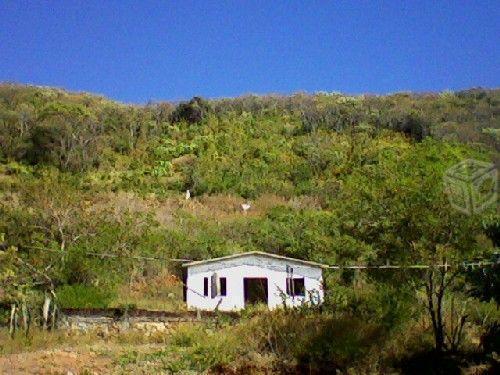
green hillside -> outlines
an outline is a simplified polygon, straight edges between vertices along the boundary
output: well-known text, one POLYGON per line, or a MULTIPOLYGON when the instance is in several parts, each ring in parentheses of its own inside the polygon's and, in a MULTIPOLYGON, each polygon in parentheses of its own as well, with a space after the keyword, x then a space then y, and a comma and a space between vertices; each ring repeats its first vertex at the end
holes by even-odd
MULTIPOLYGON (((5 306, 16 300, 39 305, 45 291, 54 290, 62 307, 99 307, 132 305, 154 309, 183 309, 180 285, 174 276, 181 277, 180 264, 170 258, 200 259, 256 250, 332 264, 459 264, 477 259, 491 259, 499 240, 497 207, 468 217, 450 206, 443 184, 444 171, 466 158, 498 163, 500 120, 500 90, 473 89, 459 92, 350 96, 334 93, 255 96, 213 100, 196 98, 184 103, 121 104, 97 95, 2 83, 0 92, 0 233, 4 233, 0 270, 0 298, 5 306), (246 215, 239 206, 247 201, 252 206, 246 215), (184 199, 189 188, 192 199, 184 199), (156 257, 155 262, 140 257, 156 257)), ((330 312, 356 318, 348 324, 338 317, 319 321, 328 324, 341 321, 357 330, 365 321, 378 341, 399 336, 394 332, 408 332, 426 311, 416 307, 426 292, 422 271, 327 272, 328 292, 325 308, 330 312)), ((478 316, 468 315, 468 322, 479 331, 487 327, 481 323, 481 311, 491 309, 474 275, 463 273, 452 279, 456 302, 470 300, 478 316)), ((355 349, 342 360, 349 364, 359 353, 355 349)), ((366 336, 351 345, 365 345, 366 336)), ((427 338, 422 346, 433 346, 432 340, 427 338)), ((295 351, 282 355, 299 356, 295 351)))

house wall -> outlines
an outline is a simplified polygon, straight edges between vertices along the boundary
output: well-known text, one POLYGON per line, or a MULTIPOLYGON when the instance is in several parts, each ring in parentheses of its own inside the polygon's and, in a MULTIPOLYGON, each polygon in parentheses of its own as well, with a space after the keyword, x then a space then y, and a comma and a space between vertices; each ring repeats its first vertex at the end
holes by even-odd
POLYGON ((323 298, 322 275, 321 268, 290 261, 253 255, 249 256, 190 266, 187 273, 187 305, 190 309, 213 310, 219 304, 219 310, 224 311, 239 310, 245 308, 243 278, 268 278, 268 305, 271 309, 283 305, 283 294, 286 290, 286 266, 294 267, 293 278, 304 278, 306 292, 304 297, 297 296, 293 297, 287 295, 285 302, 288 306, 297 306, 309 301, 311 291, 315 303, 322 302, 323 298), (210 290, 211 277, 215 271, 218 278, 225 277, 227 281, 227 295, 211 298, 210 290), (203 296, 205 276, 209 278, 209 296, 203 296))

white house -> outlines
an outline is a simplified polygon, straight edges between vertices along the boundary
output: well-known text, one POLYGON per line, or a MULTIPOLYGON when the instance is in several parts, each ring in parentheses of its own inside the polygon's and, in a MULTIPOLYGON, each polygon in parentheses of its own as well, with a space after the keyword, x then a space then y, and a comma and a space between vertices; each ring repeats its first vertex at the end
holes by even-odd
POLYGON ((320 304, 324 298, 322 269, 326 267, 321 264, 267 253, 254 251, 201 261, 194 261, 183 265, 187 270, 185 278, 185 298, 189 309, 231 311, 243 309, 249 304, 265 303, 270 309, 281 306, 285 303, 289 306, 296 306, 306 303, 320 304))

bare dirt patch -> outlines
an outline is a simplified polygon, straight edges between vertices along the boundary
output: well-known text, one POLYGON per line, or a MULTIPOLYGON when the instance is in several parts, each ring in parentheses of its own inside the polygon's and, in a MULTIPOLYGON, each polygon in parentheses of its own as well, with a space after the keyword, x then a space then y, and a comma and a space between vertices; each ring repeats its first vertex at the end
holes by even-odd
POLYGON ((0 374, 78 374, 83 373, 98 374, 109 373, 111 364, 111 359, 93 352, 72 350, 62 350, 46 350, 5 355, 0 357, 0 374))

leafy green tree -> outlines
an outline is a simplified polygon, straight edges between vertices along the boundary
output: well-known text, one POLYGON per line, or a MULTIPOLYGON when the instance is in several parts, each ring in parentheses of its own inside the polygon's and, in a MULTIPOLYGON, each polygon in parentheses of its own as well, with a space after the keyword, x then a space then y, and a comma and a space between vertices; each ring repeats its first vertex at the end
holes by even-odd
POLYGON ((495 247, 495 252, 488 261, 492 264, 486 267, 476 267, 473 265, 469 266, 465 265, 467 267, 466 278, 468 285, 470 294, 484 301, 494 300, 499 307, 500 305, 500 254, 497 249, 500 245, 500 219, 498 215, 493 214, 488 216, 483 220, 482 225, 487 235, 493 243, 495 247))
POLYGON ((209 103, 200 97, 194 97, 187 103, 180 103, 175 110, 171 113, 171 122, 179 122, 184 121, 190 124, 198 123, 202 121, 208 114, 211 110, 209 103))

